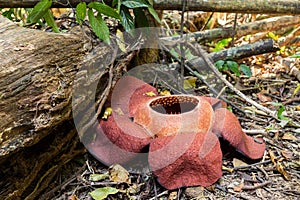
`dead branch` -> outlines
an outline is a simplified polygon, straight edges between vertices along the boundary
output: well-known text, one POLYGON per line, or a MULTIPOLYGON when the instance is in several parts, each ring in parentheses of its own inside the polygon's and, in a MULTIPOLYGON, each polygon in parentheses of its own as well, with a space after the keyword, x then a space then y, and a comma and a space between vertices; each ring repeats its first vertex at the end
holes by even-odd
POLYGON ((242 190, 254 190, 265 186, 272 183, 272 181, 267 181, 260 184, 257 184, 253 186, 244 186, 243 185, 242 190))
MULTIPOLYGON (((235 32, 233 27, 229 27, 219 28, 197 32, 191 33, 183 35, 191 41, 203 42, 207 41, 211 41, 217 39, 229 38, 233 35, 238 38, 244 36, 261 32, 268 32, 295 25, 300 24, 300 16, 282 16, 278 17, 274 17, 245 24, 243 25, 237 26, 235 32)), ((160 40, 170 43, 176 43, 180 38, 180 36, 173 37, 165 37, 160 40)))
POLYGON ((275 41, 271 39, 266 39, 268 40, 263 40, 253 43, 236 47, 234 47, 218 52, 209 54, 214 62, 218 61, 219 60, 229 59, 234 60, 238 60, 243 58, 261 54, 275 52, 279 50, 279 48, 275 41))
POLYGON ((268 114, 274 118, 275 119, 277 119, 276 112, 277 111, 273 111, 259 104, 253 100, 248 97, 236 88, 228 81, 226 79, 218 70, 213 64, 210 59, 208 55, 203 50, 199 49, 199 54, 197 54, 201 56, 201 58, 194 59, 191 61, 190 62, 194 68, 202 74, 202 73, 200 72, 204 70, 200 67, 204 65, 199 65, 202 63, 196 62, 202 59, 207 67, 215 74, 217 79, 222 81, 224 84, 247 102, 254 106, 260 110, 268 114))

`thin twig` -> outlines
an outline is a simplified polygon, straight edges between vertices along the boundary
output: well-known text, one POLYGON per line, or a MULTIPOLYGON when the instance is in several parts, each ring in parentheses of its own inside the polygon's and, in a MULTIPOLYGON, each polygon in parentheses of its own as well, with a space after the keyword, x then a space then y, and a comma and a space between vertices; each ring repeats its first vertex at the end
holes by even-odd
POLYGON ((214 12, 211 13, 211 14, 204 25, 202 27, 200 30, 201 31, 203 31, 206 27, 212 18, 214 14, 214 12))
POLYGON ((265 181, 267 182, 263 182, 263 183, 252 186, 244 186, 243 185, 242 190, 254 190, 265 186, 273 182, 271 181, 265 181))
POLYGON ((238 166, 233 168, 233 170, 237 170, 250 168, 258 165, 267 164, 271 163, 271 160, 267 160, 267 161, 260 162, 252 164, 251 164, 244 166, 238 166))
POLYGON ((157 198, 162 196, 168 194, 168 191, 167 190, 159 194, 154 197, 149 199, 150 200, 156 200, 157 198))
POLYGON ((235 14, 233 29, 232 38, 231 36, 232 40, 230 44, 231 47, 234 46, 235 39, 235 35, 237 30, 237 19, 238 13, 235 14))
POLYGON ((265 112, 277 120, 276 111, 273 111, 261 105, 249 98, 244 94, 236 88, 228 81, 226 79, 218 70, 212 63, 206 55, 205 57, 206 53, 204 51, 198 48, 197 48, 199 52, 198 53, 201 57, 207 66, 211 67, 210 68, 220 80, 222 80, 226 86, 227 86, 239 96, 245 100, 247 102, 259 109, 265 112))

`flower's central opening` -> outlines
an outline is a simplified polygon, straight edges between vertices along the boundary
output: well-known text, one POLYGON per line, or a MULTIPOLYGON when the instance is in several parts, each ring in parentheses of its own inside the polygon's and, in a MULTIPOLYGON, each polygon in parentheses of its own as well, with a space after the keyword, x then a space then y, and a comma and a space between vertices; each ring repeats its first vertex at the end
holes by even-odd
POLYGON ((150 103, 150 107, 157 112, 161 113, 162 114, 179 114, 191 111, 192 110, 196 107, 199 102, 200 101, 196 98, 191 96, 168 96, 160 98, 154 100, 150 103))

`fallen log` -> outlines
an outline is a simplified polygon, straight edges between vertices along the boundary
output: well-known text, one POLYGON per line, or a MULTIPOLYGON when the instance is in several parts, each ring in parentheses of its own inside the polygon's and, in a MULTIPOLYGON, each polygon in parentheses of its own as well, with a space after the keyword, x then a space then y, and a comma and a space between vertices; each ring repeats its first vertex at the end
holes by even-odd
MULTIPOLYGON (((249 13, 282 14, 300 14, 300 8, 298 0, 271 0, 273 1, 257 0, 250 1, 238 0, 233 1, 231 0, 209 0, 211 1, 203 0, 188 0, 187 3, 186 10, 195 11, 218 12, 243 13, 249 13)), ((182 10, 182 0, 153 0, 153 5, 155 9, 162 10, 182 10)), ((15 1, 0 0, 0 7, 10 8, 23 7, 33 7, 40 0, 13 0, 15 1)), ((54 2, 52 7, 75 7, 80 2, 91 2, 94 0, 58 0, 54 2)), ((112 0, 105 0, 104 2, 109 5, 111 5, 112 0)))
MULTIPOLYGON (((211 41, 216 39, 220 39, 229 38, 233 36, 238 38, 244 36, 257 33, 264 32, 270 32, 281 29, 286 27, 298 25, 300 22, 300 16, 277 16, 279 17, 274 17, 249 23, 242 25, 236 27, 236 30, 232 27, 217 28, 209 30, 202 31, 191 33, 185 35, 189 40, 194 41, 200 42, 211 41)), ((166 41, 172 42, 178 40, 181 36, 176 36, 172 37, 166 37, 161 39, 163 42, 166 41)))
MULTIPOLYGON (((75 156, 83 152, 83 148, 79 141, 76 129, 74 125, 71 105, 72 99, 73 83, 76 75, 83 65, 87 66, 93 65, 96 58, 109 52, 106 46, 98 47, 96 52, 87 53, 84 47, 87 42, 81 34, 58 34, 24 28, 18 26, 4 17, 0 16, 0 97, 0 148, 0 199, 33 199, 46 187, 57 170, 58 170, 75 156)), ((103 75, 98 77, 96 81, 101 80, 105 83, 107 70, 102 64, 98 66, 103 75)))

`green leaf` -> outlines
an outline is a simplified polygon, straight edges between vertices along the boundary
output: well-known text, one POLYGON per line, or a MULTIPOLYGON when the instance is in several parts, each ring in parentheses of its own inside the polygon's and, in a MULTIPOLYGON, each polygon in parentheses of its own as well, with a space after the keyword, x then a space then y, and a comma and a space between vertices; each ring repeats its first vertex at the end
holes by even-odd
POLYGON ((44 13, 44 18, 46 22, 48 25, 48 26, 52 27, 52 28, 55 33, 59 33, 59 29, 56 23, 55 22, 53 14, 49 8, 45 14, 44 13))
POLYGON ((277 111, 277 115, 278 119, 283 120, 286 118, 282 115, 285 110, 285 106, 282 104, 280 104, 278 110, 277 111))
POLYGON ((148 10, 150 13, 154 18, 157 22, 161 23, 161 21, 156 11, 155 10, 152 5, 149 5, 148 8, 148 10))
POLYGON ((91 174, 89 178, 91 181, 99 181, 107 178, 110 176, 107 174, 91 174))
POLYGON ((246 65, 245 64, 241 64, 240 67, 240 69, 246 76, 251 77, 252 75, 251 69, 246 65))
POLYGON ((171 49, 170 50, 170 54, 177 59, 181 58, 180 57, 178 52, 173 48, 171 49))
POLYGON ((240 72, 238 66, 238 64, 234 61, 226 61, 226 64, 230 70, 234 73, 235 73, 236 76, 240 76, 240 72))
POLYGON ((300 58, 300 52, 297 52, 297 53, 289 57, 292 58, 300 58))
POLYGON ((13 19, 13 16, 11 15, 14 15, 14 10, 15 9, 11 8, 10 9, 3 12, 2 15, 11 20, 13 19))
POLYGON ((112 3, 112 7, 117 7, 117 12, 120 13, 121 1, 122 0, 113 0, 112 3))
POLYGON ((133 9, 134 14, 136 23, 138 28, 145 27, 149 27, 148 19, 147 18, 145 14, 145 13, 142 8, 137 8, 133 9))
POLYGON ((274 34, 273 32, 268 32, 266 36, 276 41, 279 39, 279 36, 274 34))
POLYGON ((97 17, 95 17, 93 12, 92 9, 89 9, 88 11, 88 15, 89 21, 91 25, 93 31, 96 35, 98 38, 102 39, 105 43, 109 44, 110 42, 109 33, 109 29, 105 22, 104 21, 99 13, 98 13, 97 17))
POLYGON ((122 4, 123 5, 127 7, 128 8, 138 8, 143 7, 147 8, 148 6, 147 4, 140 2, 132 0, 128 0, 130 1, 123 1, 122 4))
POLYGON ((148 2, 152 7, 153 5, 153 0, 148 0, 148 2))
POLYGON ((189 48, 186 48, 184 54, 185 52, 185 58, 188 60, 190 60, 197 57, 193 55, 189 48))
POLYGON ((119 192, 119 190, 115 188, 111 187, 102 187, 104 188, 100 188, 96 189, 93 191, 89 193, 93 199, 98 200, 102 200, 106 198, 107 198, 107 196, 111 194, 115 194, 119 192))
POLYGON ((215 48, 213 50, 214 52, 218 52, 224 49, 232 39, 230 38, 226 38, 224 39, 223 39, 219 41, 215 44, 215 48))
POLYGON ((96 2, 92 2, 87 5, 89 6, 87 7, 92 8, 98 11, 98 12, 107 16, 112 17, 116 19, 121 19, 120 15, 112 8, 111 7, 106 5, 102 3, 96 2))
POLYGON ((35 23, 45 15, 51 6, 52 4, 52 0, 41 0, 40 2, 36 4, 31 12, 28 17, 29 22, 34 23, 35 23))
POLYGON ((84 20, 86 16, 86 11, 87 7, 85 2, 80 2, 82 3, 77 4, 76 9, 76 20, 81 26, 82 24, 82 23, 84 20))
POLYGON ((134 21, 133 17, 131 16, 128 8, 124 6, 121 6, 120 13, 122 20, 122 24, 125 30, 126 31, 130 33, 131 33, 131 31, 135 28, 134 21))
POLYGON ((214 63, 218 70, 222 71, 223 69, 223 65, 224 67, 225 61, 223 60, 218 60, 218 61, 214 63))

